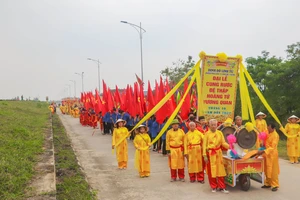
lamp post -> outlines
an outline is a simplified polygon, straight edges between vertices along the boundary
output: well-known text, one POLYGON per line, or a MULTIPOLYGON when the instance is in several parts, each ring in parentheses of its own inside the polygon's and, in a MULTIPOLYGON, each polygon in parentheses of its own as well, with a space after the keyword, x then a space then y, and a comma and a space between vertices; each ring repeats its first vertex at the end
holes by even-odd
POLYGON ((70 84, 66 84, 69 88, 69 97, 71 97, 71 85, 70 84))
POLYGON ((76 73, 76 72, 74 73, 80 76, 81 76, 82 82, 82 94, 84 91, 84 87, 83 78, 84 72, 80 73, 76 73))
POLYGON ((126 21, 121 21, 121 23, 127 24, 131 26, 136 29, 139 34, 140 40, 140 46, 141 62, 141 75, 142 81, 144 81, 143 72, 143 56, 142 43, 143 33, 147 32, 146 31, 146 30, 142 28, 142 26, 141 21, 139 26, 135 24, 130 23, 126 21))
POLYGON ((90 58, 86 58, 89 60, 96 62, 98 65, 98 86, 99 94, 101 94, 101 90, 100 77, 100 64, 102 64, 99 60, 98 58, 98 60, 90 58))
POLYGON ((74 83, 74 96, 76 99, 76 81, 74 80, 68 80, 74 83))

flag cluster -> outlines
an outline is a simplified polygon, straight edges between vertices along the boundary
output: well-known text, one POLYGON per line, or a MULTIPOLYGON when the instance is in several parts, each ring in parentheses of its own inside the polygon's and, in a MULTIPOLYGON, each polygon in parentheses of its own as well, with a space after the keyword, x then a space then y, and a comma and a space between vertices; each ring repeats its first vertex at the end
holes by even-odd
MULTIPOLYGON (((98 90, 96 89, 94 94, 91 92, 87 92, 81 93, 80 101, 87 110, 91 108, 94 109, 97 114, 102 112, 102 115, 114 109, 119 109, 124 111, 128 113, 133 117, 138 115, 142 117, 154 107, 160 100, 164 98, 167 93, 171 90, 168 80, 163 81, 161 77, 159 83, 155 80, 155 88, 153 91, 148 80, 148 87, 147 91, 144 91, 144 83, 141 81, 133 83, 133 86, 129 85, 123 90, 119 90, 117 85, 114 91, 107 87, 106 83, 103 80, 103 91, 101 97, 98 90)), ((174 96, 171 97, 156 113, 156 119, 158 123, 163 123, 164 120, 172 114, 180 100, 183 92, 187 91, 188 81, 186 81, 184 85, 184 91, 177 91, 174 96)), ((196 109, 197 96, 196 91, 192 89, 190 94, 186 98, 181 109, 180 115, 182 119, 187 119, 192 107, 193 108, 196 109)))

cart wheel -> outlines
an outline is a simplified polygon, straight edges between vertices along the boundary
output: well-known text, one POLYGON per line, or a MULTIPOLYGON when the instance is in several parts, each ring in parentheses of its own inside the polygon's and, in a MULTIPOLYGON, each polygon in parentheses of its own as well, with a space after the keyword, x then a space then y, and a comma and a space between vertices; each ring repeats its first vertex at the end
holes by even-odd
POLYGON ((241 190, 246 191, 248 191, 250 187, 251 183, 250 182, 250 176, 247 174, 241 174, 239 177, 239 182, 241 189, 241 190))

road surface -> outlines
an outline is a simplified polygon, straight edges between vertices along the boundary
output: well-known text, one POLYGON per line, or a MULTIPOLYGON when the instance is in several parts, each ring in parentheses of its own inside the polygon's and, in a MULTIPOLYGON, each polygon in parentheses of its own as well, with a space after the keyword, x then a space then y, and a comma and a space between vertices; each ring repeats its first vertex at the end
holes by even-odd
POLYGON ((58 113, 63 123, 72 142, 73 148, 92 188, 98 192, 97 198, 103 200, 176 200, 187 199, 191 200, 206 199, 225 199, 236 200, 240 199, 247 200, 263 200, 267 199, 278 200, 287 200, 298 199, 300 192, 300 186, 299 182, 300 174, 300 165, 293 165, 284 160, 280 160, 281 173, 280 174, 280 188, 276 193, 268 189, 260 189, 261 185, 252 180, 250 190, 246 192, 240 190, 239 187, 233 188, 228 185, 229 194, 224 194, 220 192, 212 193, 208 183, 207 176, 205 178, 205 184, 195 183, 190 183, 187 173, 187 169, 185 169, 186 177, 186 182, 170 182, 170 175, 167 158, 155 152, 151 152, 151 174, 149 178, 139 178, 138 173, 134 168, 134 154, 135 150, 131 141, 128 141, 129 145, 128 154, 129 157, 127 170, 118 170, 117 165, 116 156, 112 155, 111 146, 111 135, 101 135, 98 129, 93 136, 94 129, 87 127, 80 126, 79 119, 71 118, 71 116, 58 113))

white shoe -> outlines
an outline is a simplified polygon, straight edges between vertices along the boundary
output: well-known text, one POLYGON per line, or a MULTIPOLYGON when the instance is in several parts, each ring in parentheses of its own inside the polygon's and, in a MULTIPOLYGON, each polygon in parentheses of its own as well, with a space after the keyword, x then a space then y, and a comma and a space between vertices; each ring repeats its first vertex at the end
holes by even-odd
POLYGON ((216 193, 218 191, 216 189, 212 189, 212 193, 216 193))
POLYGON ((225 189, 224 189, 219 190, 223 193, 228 194, 230 192, 228 191, 225 189))

